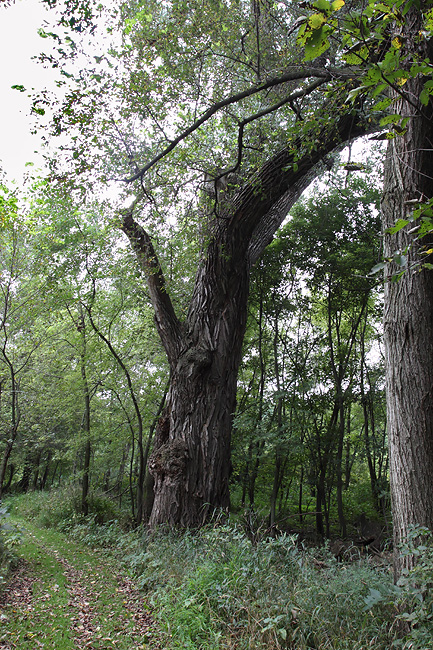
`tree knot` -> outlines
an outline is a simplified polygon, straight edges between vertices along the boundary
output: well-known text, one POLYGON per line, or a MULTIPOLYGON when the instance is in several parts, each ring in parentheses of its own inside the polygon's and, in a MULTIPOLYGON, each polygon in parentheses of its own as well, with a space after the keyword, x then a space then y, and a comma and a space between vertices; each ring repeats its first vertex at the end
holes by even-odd
POLYGON ((212 351, 207 347, 199 344, 187 349, 179 358, 177 366, 177 371, 180 372, 190 378, 198 377, 203 371, 211 365, 212 361, 212 351))
POLYGON ((176 439, 165 443, 156 449, 150 456, 148 464, 149 470, 152 475, 162 477, 167 476, 173 478, 178 478, 184 474, 187 462, 189 456, 186 442, 180 439, 176 439))

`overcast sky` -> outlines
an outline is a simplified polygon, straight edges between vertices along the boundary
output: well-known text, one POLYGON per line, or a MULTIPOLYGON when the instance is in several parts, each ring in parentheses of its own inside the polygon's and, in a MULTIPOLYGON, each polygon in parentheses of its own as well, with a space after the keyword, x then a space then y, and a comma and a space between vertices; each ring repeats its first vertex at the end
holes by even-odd
POLYGON ((37 153, 41 148, 40 136, 30 136, 32 121, 29 115, 31 102, 27 92, 21 92, 11 89, 11 85, 20 84, 29 90, 33 88, 40 90, 47 86, 54 89, 53 82, 57 73, 51 69, 45 69, 31 58, 49 47, 48 39, 42 39, 38 34, 38 30, 49 14, 38 0, 16 0, 14 4, 5 8, 0 8, 0 151, 0 165, 7 174, 9 180, 15 179, 20 182, 25 171, 25 162, 33 162, 41 168, 43 162, 41 156, 37 153))

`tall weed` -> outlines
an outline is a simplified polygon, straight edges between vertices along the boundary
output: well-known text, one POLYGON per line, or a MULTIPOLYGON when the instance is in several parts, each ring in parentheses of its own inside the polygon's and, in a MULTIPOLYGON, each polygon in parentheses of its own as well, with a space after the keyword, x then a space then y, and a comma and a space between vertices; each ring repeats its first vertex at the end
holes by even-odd
POLYGON ((338 562, 326 547, 311 549, 301 547, 295 536, 283 534, 275 538, 257 534, 253 539, 239 526, 219 523, 197 531, 174 532, 164 528, 152 533, 144 529, 126 531, 114 517, 102 524, 98 522, 114 513, 102 498, 95 508, 98 512, 85 519, 77 515, 75 491, 70 489, 48 493, 32 493, 10 500, 15 510, 20 516, 33 518, 39 525, 56 526, 90 545, 116 548, 142 588, 167 632, 167 648, 189 650, 365 650, 370 649, 431 650, 433 634, 433 535, 425 529, 415 529, 401 552, 416 554, 418 562, 415 569, 404 574, 397 586, 393 585, 391 566, 374 566, 368 558, 360 556, 355 562, 338 562))
POLYGON ((373 608, 379 603, 392 602, 396 608, 396 619, 400 624, 400 629, 405 630, 403 637, 394 641, 394 647, 406 650, 430 650, 433 646, 433 534, 429 529, 418 526, 411 526, 408 536, 400 549, 401 555, 415 556, 416 564, 411 570, 404 569, 396 586, 389 590, 382 589, 377 591, 371 590, 366 603, 373 608))
POLYGON ((364 561, 342 566, 325 549, 318 558, 315 552, 299 548, 294 537, 285 535, 261 541, 254 546, 240 528, 226 525, 205 529, 196 533, 177 534, 167 531, 145 536, 141 549, 130 557, 129 561, 139 575, 142 587, 148 590, 156 611, 165 625, 170 636, 172 648, 187 648, 193 650, 214 650, 232 648, 249 650, 291 648, 298 650, 308 650, 313 648, 342 650, 389 649, 394 639, 392 627, 392 605, 385 601, 372 612, 364 609, 364 599, 372 587, 392 583, 390 572, 376 569, 364 561))

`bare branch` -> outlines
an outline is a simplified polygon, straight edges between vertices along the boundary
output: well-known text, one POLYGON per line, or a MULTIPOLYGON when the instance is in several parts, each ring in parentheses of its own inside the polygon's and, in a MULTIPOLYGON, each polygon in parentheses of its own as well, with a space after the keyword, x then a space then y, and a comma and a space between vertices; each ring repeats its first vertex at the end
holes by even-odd
POLYGON ((243 136, 245 127, 252 122, 274 112, 283 106, 292 102, 296 99, 306 96, 328 81, 325 79, 318 79, 307 87, 290 94, 275 104, 250 116, 239 123, 238 138, 238 157, 236 163, 233 168, 226 170, 216 177, 215 181, 216 181, 230 173, 236 172, 239 168, 242 162, 243 146, 243 136))
POLYGON ((206 122, 214 115, 223 108, 241 101, 242 100, 269 88, 291 81, 313 77, 319 78, 328 81, 334 78, 348 79, 356 77, 356 71, 353 69, 345 69, 313 68, 292 68, 282 75, 271 79, 263 83, 254 85, 247 89, 241 92, 214 103, 206 112, 176 138, 161 152, 150 161, 139 171, 134 175, 124 180, 129 183, 141 178, 151 168, 158 162, 169 154, 180 142, 184 140, 206 122))

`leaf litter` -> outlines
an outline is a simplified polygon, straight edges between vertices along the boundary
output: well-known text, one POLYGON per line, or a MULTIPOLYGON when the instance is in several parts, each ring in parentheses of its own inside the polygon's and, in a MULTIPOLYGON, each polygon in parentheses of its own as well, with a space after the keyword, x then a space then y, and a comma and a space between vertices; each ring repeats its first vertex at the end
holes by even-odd
POLYGON ((141 594, 132 580, 110 565, 111 581, 103 580, 108 567, 102 564, 91 567, 87 570, 75 567, 56 550, 51 549, 33 535, 27 532, 43 553, 50 556, 62 567, 67 595, 67 607, 58 612, 49 608, 53 594, 62 588, 56 583, 46 583, 35 589, 35 583, 42 582, 31 562, 23 559, 19 560, 7 587, 0 595, 0 650, 21 650, 20 640, 8 633, 8 622, 12 620, 29 623, 31 628, 34 624, 35 633, 26 632, 25 638, 31 645, 25 647, 52 649, 52 645, 44 642, 44 636, 39 631, 48 625, 47 616, 52 619, 53 625, 58 616, 66 616, 69 620, 69 633, 75 648, 95 650, 109 650, 114 649, 140 650, 146 648, 150 650, 159 650, 163 648, 161 644, 161 634, 141 594), (35 610, 44 610, 44 620, 40 620, 40 615, 35 610), (109 601, 107 610, 107 597, 109 601))

